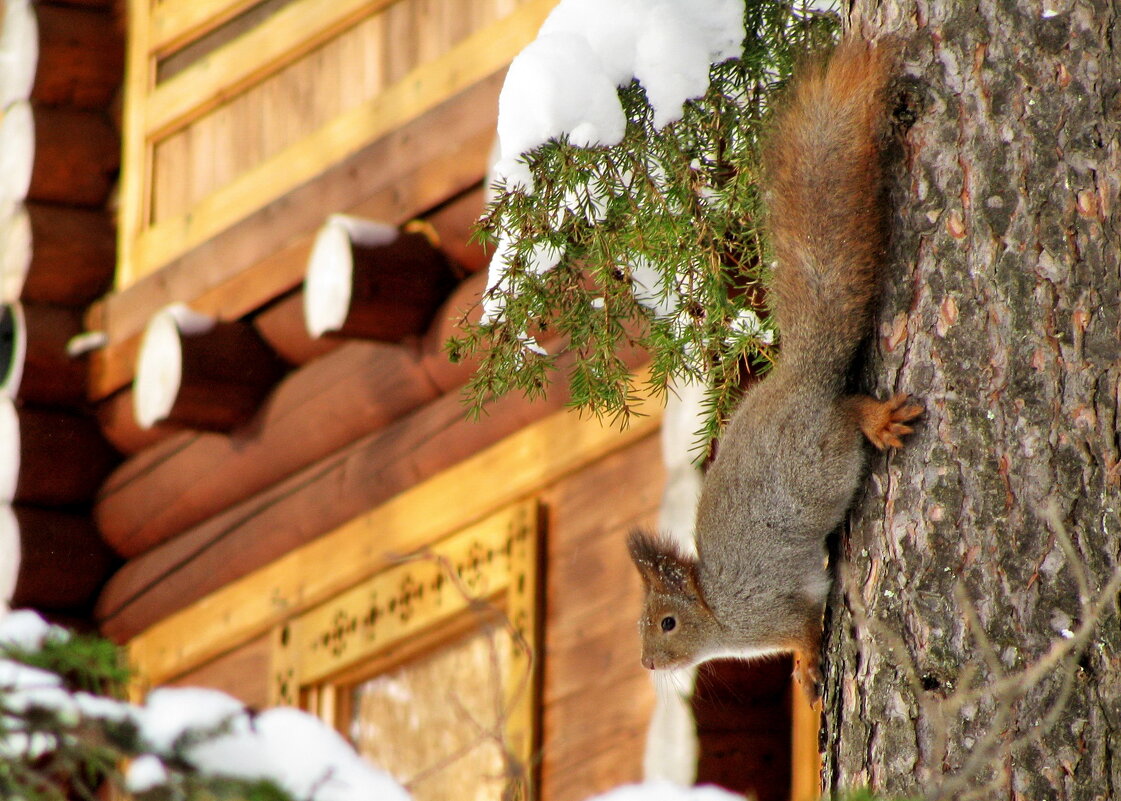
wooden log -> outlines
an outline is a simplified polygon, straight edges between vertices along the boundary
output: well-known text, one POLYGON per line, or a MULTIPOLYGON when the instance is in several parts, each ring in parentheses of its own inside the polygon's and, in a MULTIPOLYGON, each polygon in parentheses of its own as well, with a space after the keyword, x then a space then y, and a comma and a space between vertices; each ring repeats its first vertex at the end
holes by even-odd
POLYGON ((393 226, 343 215, 332 215, 319 230, 309 259, 304 288, 304 312, 308 331, 315 338, 328 333, 338 336, 396 342, 426 330, 437 308, 455 285, 455 278, 446 259, 424 234, 399 231, 393 226))
POLYGON ((136 419, 143 428, 162 422, 198 430, 229 431, 246 422, 252 417, 284 372, 280 361, 249 324, 239 321, 219 321, 192 311, 181 303, 166 308, 153 317, 142 338, 137 358, 136 377, 133 388, 136 419))
POLYGON ((478 322, 481 314, 481 298, 487 283, 487 275, 485 271, 470 276, 460 284, 434 316, 433 322, 421 340, 421 365, 433 383, 443 392, 449 392, 465 383, 478 367, 478 358, 464 358, 453 364, 444 347, 448 339, 462 333, 461 323, 465 317, 473 322, 478 322))
POLYGON ((37 9, 39 36, 39 63, 31 95, 36 101, 52 105, 65 105, 83 109, 104 108, 111 103, 123 80, 124 50, 123 30, 110 11, 69 7, 39 3, 37 9))
POLYGON ((9 303, 18 300, 24 290, 32 259, 32 227, 28 211, 22 202, 10 201, 0 207, 0 303, 9 303))
POLYGON ((304 319, 304 298, 301 290, 289 294, 253 317, 253 325, 265 341, 287 362, 294 365, 302 365, 328 353, 342 344, 343 340, 331 337, 313 338, 308 332, 304 319))
MULTIPOLYGON (((486 287, 488 277, 485 271, 470 276, 459 285, 434 317, 432 324, 421 340, 421 364, 432 382, 443 392, 449 392, 464 385, 479 366, 479 359, 472 355, 463 357, 457 362, 452 362, 445 347, 448 340, 463 333, 462 325, 464 320, 477 323, 481 315, 481 299, 486 287)), ((534 331, 536 340, 547 352, 558 352, 564 341, 561 337, 534 331)))
POLYGON ((98 404, 94 412, 103 435, 121 454, 130 455, 154 446, 158 443, 184 433, 180 428, 172 425, 158 423, 148 427, 142 427, 136 419, 134 391, 130 388, 116 393, 98 404))
POLYGON ((438 237, 439 246, 452 261, 468 273, 475 273, 485 269, 489 263, 489 256, 481 243, 472 240, 476 224, 484 210, 484 188, 478 185, 424 215, 423 219, 432 226, 438 237))
POLYGON ((0 203, 20 203, 28 196, 36 153, 36 127, 31 105, 28 101, 21 100, 12 103, 0 111, 0 192, 0 203))
POLYGON ((30 258, 21 296, 23 300, 79 307, 84 307, 107 291, 112 283, 116 257, 115 232, 110 214, 103 210, 45 203, 31 202, 26 204, 30 234, 30 258))
POLYGON ((37 64, 39 60, 39 39, 34 10, 29 0, 7 0, 0 12, 0 61, 4 66, 0 73, 0 109, 5 108, 14 102, 28 99, 35 79, 37 64))
MULTIPOLYGON (((531 403, 519 396, 507 396, 495 402, 481 422, 467 423, 459 394, 445 395, 405 417, 128 562, 110 581, 98 602, 97 617, 105 634, 123 642, 157 621, 367 511, 564 406, 567 398, 563 386, 556 386, 545 401, 531 403)), ((644 356, 629 354, 629 362, 636 365, 644 356)))
POLYGON ((46 106, 35 104, 34 109, 34 162, 27 197, 35 200, 96 208, 103 208, 116 181, 120 155, 120 143, 117 133, 103 112, 46 106))
POLYGON ((0 501, 10 500, 14 503, 55 507, 85 504, 92 501, 103 480, 117 463, 118 456, 101 435, 94 421, 86 416, 68 412, 41 409, 15 404, 10 398, 0 395, 0 428, 9 432, 0 442, 0 487, 5 491, 0 501))
POLYGON ((87 515, 16 505, 5 525, 15 525, 20 544, 21 557, 12 600, 13 605, 53 611, 73 611, 88 610, 105 582, 117 564, 116 558, 100 538, 95 526, 87 515))
POLYGON ((87 371, 85 359, 69 357, 67 350, 68 341, 82 332, 81 313, 76 309, 43 304, 12 303, 0 306, 0 392, 28 403, 44 405, 78 407, 84 403, 87 371))
POLYGON ((230 508, 389 423, 435 397, 437 393, 419 367, 415 350, 381 343, 352 342, 291 374, 277 387, 268 404, 251 429, 231 434, 177 435, 126 462, 103 484, 94 515, 106 541, 120 554, 130 557, 144 552, 175 535, 230 508))

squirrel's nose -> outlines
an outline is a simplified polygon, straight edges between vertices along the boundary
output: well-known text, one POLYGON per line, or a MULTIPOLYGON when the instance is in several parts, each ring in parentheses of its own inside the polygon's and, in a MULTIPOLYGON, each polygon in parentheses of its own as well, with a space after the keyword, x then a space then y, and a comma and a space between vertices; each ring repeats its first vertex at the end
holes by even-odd
POLYGON ((648 657, 644 656, 641 660, 644 667, 651 670, 655 669, 654 661, 652 657, 648 657))

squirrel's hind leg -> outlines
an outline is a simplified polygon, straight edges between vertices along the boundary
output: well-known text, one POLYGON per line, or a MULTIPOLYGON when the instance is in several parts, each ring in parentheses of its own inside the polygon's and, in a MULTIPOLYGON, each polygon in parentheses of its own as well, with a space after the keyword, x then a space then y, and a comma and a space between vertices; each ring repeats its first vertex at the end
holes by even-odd
POLYGON ((905 393, 900 393, 886 401, 880 401, 865 395, 852 396, 849 400, 860 429, 872 444, 880 450, 890 447, 899 448, 903 445, 901 437, 912 432, 913 428, 906 424, 923 414, 923 408, 916 404, 909 404, 910 396, 905 393))

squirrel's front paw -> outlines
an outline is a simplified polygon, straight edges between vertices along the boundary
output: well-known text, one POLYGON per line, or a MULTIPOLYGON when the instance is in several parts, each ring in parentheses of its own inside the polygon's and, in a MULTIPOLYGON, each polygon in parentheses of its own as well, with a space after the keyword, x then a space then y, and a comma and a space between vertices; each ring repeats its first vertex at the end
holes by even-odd
POLYGON ((802 687, 811 706, 820 700, 822 694, 823 676, 820 670, 820 663, 816 658, 811 660, 804 654, 796 652, 794 675, 795 679, 802 687))
POLYGON ((910 396, 906 393, 899 393, 887 401, 880 401, 867 396, 858 396, 852 399, 859 426, 870 442, 880 451, 888 447, 900 448, 903 444, 901 437, 912 432, 913 428, 906 424, 923 414, 923 407, 916 404, 909 404, 910 396))

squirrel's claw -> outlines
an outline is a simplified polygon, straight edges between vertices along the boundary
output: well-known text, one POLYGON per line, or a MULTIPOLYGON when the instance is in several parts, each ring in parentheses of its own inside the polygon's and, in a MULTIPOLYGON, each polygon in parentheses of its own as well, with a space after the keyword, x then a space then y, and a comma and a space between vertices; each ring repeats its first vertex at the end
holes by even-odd
POLYGON ((805 692, 810 705, 817 703, 822 696, 823 676, 820 670, 820 664, 815 660, 811 661, 801 654, 797 654, 794 672, 795 679, 805 692))
POLYGON ((924 411, 922 406, 908 403, 910 396, 906 393, 898 393, 889 400, 883 402, 867 396, 857 396, 852 400, 859 427, 871 443, 881 451, 888 447, 901 448, 903 444, 901 437, 912 432, 914 428, 905 424, 920 416, 924 411))

